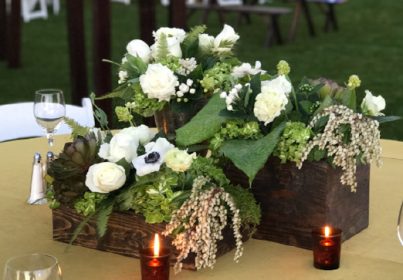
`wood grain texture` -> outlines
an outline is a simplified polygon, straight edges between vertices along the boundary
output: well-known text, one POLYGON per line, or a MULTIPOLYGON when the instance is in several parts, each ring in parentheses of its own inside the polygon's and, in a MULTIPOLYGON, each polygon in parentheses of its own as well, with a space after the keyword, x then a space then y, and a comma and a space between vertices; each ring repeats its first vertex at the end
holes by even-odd
MULTIPOLYGON (((149 246, 149 242, 152 240, 155 233, 160 233, 165 229, 165 224, 147 224, 142 217, 131 212, 114 212, 110 217, 108 224, 108 229, 104 237, 97 239, 96 224, 95 220, 91 220, 79 235, 73 244, 85 247, 109 252, 136 258, 140 258, 139 252, 141 248, 149 246)), ((53 239, 60 242, 69 243, 74 231, 84 218, 69 207, 62 207, 52 210, 53 222, 53 239)), ((223 231, 224 239, 218 243, 218 248, 217 257, 221 256, 235 248, 235 241, 232 233, 232 229, 227 227, 223 231)), ((171 264, 175 263, 178 253, 171 245, 172 238, 164 238, 165 246, 171 248, 171 264)), ((183 269, 195 270, 194 261, 194 255, 190 255, 184 262, 183 269)), ((244 230, 243 234, 245 242, 249 238, 250 232, 244 230)))
MULTIPOLYGON (((339 180, 342 170, 332 168, 329 164, 323 161, 319 162, 305 162, 301 171, 292 163, 281 164, 278 158, 271 158, 257 175, 252 185, 252 191, 262 210, 262 220, 253 238, 273 241, 308 249, 312 249, 311 230, 316 227, 321 227, 326 224, 343 229, 342 239, 346 240, 368 227, 369 211, 369 166, 357 166, 358 185, 356 193, 350 192, 350 188, 342 185, 339 180)), ((227 165, 226 170, 227 176, 235 183, 247 187, 248 183, 246 176, 233 166, 227 165)))

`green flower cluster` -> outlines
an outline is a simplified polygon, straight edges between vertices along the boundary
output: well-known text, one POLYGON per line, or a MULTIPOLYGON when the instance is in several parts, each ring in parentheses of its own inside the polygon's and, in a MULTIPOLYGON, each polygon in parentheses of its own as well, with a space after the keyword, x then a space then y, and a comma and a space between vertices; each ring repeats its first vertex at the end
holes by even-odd
POLYGON ((224 125, 219 132, 214 135, 210 142, 210 148, 214 151, 218 150, 221 146, 225 140, 234 139, 258 139, 263 136, 260 131, 259 124, 255 121, 249 121, 249 122, 241 120, 234 120, 226 123, 224 125))
POLYGON ((75 202, 74 207, 77 212, 78 213, 87 216, 95 213, 98 206, 107 196, 106 194, 97 193, 93 192, 85 192, 84 196, 75 202))
POLYGON ((219 62, 205 72, 203 78, 200 82, 205 92, 214 92, 218 90, 225 90, 231 88, 232 82, 232 78, 230 74, 232 70, 232 65, 224 62, 219 62))
POLYGON ((149 98, 143 93, 139 84, 134 84, 133 87, 135 92, 134 96, 133 101, 135 104, 135 108, 134 106, 133 111, 145 117, 149 117, 154 115, 155 112, 162 110, 162 109, 166 104, 166 102, 161 102, 157 100, 159 99, 149 98))
POLYGON ((173 71, 176 72, 181 66, 179 62, 179 58, 171 55, 169 55, 159 61, 161 64, 167 67, 173 71))
POLYGON ((278 144, 273 154, 281 159, 281 162, 284 163, 287 161, 292 161, 298 163, 300 162, 303 152, 312 133, 311 129, 303 123, 299 122, 288 122, 281 136, 278 144))
POLYGON ((118 106, 115 107, 115 112, 119 122, 131 122, 133 118, 133 116, 130 111, 128 107, 118 106))

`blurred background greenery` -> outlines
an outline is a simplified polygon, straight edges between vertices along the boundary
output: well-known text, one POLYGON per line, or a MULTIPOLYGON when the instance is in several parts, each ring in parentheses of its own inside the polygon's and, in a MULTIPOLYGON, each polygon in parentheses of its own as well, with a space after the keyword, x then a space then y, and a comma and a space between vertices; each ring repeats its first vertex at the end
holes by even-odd
MULTIPOLYGON (((293 42, 269 48, 262 47, 266 34, 266 21, 258 16, 252 16, 252 23, 237 26, 237 15, 226 16, 228 24, 233 25, 241 37, 236 51, 241 60, 253 63, 256 59, 261 61, 264 69, 274 71, 276 63, 281 59, 287 60, 292 68, 291 77, 296 85, 303 76, 311 78, 326 77, 343 84, 351 74, 358 74, 363 82, 358 92, 363 96, 366 88, 376 95, 382 94, 387 101, 386 114, 403 116, 403 77, 401 69, 403 62, 403 24, 402 20, 403 2, 394 0, 351 0, 336 7, 340 28, 338 32, 323 33, 324 16, 314 4, 311 8, 318 36, 313 38, 308 35, 304 18, 300 20, 296 38, 293 42)), ((58 16, 51 15, 48 20, 35 20, 23 24, 22 37, 22 67, 18 69, 8 69, 4 62, 0 62, 0 104, 32 100, 34 91, 41 88, 61 88, 66 94, 67 103, 70 101, 70 88, 66 23, 66 11, 63 4, 68 0, 62 0, 62 11, 58 16)), ((129 6, 112 3, 112 60, 119 61, 124 53, 127 42, 139 37, 138 18, 136 1, 129 6)), ((91 12, 90 1, 86 1, 85 19, 89 90, 93 88, 92 82, 91 25, 91 12)), ((403 123, 399 121, 382 126, 382 138, 403 140, 403 123)), ((216 13, 211 13, 208 24, 208 33, 217 34, 221 29, 216 13)), ((158 5, 157 10, 157 26, 167 26, 167 8, 158 5)), ((292 16, 281 17, 282 36, 286 37, 292 16)), ((189 20, 189 26, 201 24, 201 12, 192 15, 189 20)), ((287 6, 283 1, 273 1, 272 5, 287 6)), ((113 77, 115 86, 118 78, 113 77)), ((116 68, 112 72, 116 77, 116 68)))

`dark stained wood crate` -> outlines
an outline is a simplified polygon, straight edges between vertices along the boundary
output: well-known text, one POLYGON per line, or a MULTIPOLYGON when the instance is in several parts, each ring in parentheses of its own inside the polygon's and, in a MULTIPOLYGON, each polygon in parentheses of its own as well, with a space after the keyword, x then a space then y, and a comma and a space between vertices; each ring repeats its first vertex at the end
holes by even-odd
MULTIPOLYGON (((96 231, 96 221, 93 219, 86 225, 73 244, 85 247, 118 254, 130 257, 140 258, 139 250, 148 244, 152 240, 155 233, 161 233, 165 228, 165 224, 149 224, 145 222, 144 218, 131 212, 115 212, 111 214, 108 224, 108 229, 104 237, 98 239, 96 231)), ((60 208, 52 210, 53 222, 53 239, 60 242, 69 243, 74 231, 84 218, 75 212, 75 210, 61 205, 60 208)), ((217 257, 221 256, 235 248, 235 242, 231 228, 227 227, 223 231, 224 240, 218 241, 218 246, 217 257)), ((195 270, 194 261, 195 254, 190 254, 183 264, 184 269, 195 270)), ((171 264, 175 263, 178 252, 171 247, 171 238, 167 237, 164 241, 165 246, 169 246, 171 249, 171 264)), ((249 239, 250 231, 243 231, 243 241, 249 239)))
MULTIPOLYGON (((312 248, 311 230, 316 227, 321 227, 327 224, 343 229, 342 240, 346 240, 368 227, 369 213, 369 166, 357 166, 357 179, 358 185, 356 193, 352 193, 349 187, 341 185, 340 180, 341 170, 334 168, 325 161, 315 162, 305 162, 300 171, 293 163, 280 164, 279 158, 271 158, 257 175, 252 185, 252 191, 262 210, 262 220, 253 238, 273 241, 308 249, 312 248)), ((247 187, 248 183, 247 177, 232 165, 227 165, 225 172, 232 182, 247 187)))

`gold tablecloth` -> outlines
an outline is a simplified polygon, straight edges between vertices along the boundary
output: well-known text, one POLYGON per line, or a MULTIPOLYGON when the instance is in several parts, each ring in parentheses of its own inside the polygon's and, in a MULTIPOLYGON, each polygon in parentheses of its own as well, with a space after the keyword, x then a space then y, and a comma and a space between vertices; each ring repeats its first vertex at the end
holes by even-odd
MULTIPOLYGON (((370 227, 342 244, 341 265, 337 271, 323 271, 312 268, 312 251, 266 241, 252 240, 245 243, 244 255, 238 264, 233 263, 233 254, 230 253, 218 259, 214 270, 206 269, 198 272, 184 271, 177 275, 171 274, 171 279, 232 279, 346 279, 403 280, 403 249, 396 237, 396 225, 398 213, 403 197, 403 142, 382 140, 384 165, 380 168, 371 167, 370 218, 370 227)), ((80 280, 93 279, 97 280, 132 279, 140 279, 139 260, 104 252, 73 246, 65 253, 66 245, 52 240, 51 212, 47 206, 30 206, 25 203, 29 190, 33 153, 39 151, 44 156, 48 148, 44 138, 31 139, 0 143, 0 266, 0 270, 9 257, 35 252, 50 253, 59 259, 65 280, 80 280)), ((58 152, 67 140, 67 136, 57 136, 54 151, 58 152)))

